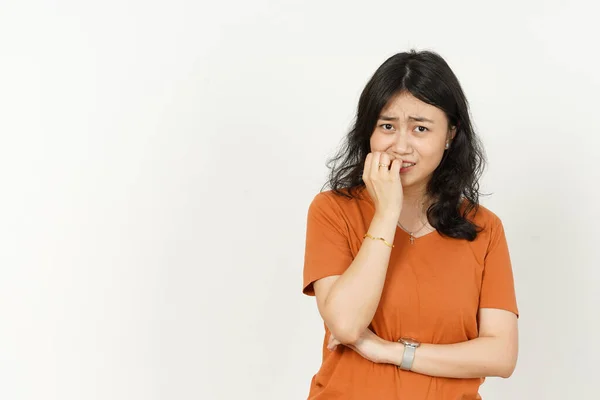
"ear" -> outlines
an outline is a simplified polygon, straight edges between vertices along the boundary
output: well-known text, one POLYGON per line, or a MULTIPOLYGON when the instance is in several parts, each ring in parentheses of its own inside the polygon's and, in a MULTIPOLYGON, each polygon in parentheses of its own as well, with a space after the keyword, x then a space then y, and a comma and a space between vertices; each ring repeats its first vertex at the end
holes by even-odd
POLYGON ((455 137, 457 132, 457 127, 455 126, 453 126, 449 129, 448 134, 448 138, 451 142, 455 137))
POLYGON ((454 138, 457 132, 456 126, 452 126, 448 131, 445 148, 447 151, 450 147, 450 145, 454 138))

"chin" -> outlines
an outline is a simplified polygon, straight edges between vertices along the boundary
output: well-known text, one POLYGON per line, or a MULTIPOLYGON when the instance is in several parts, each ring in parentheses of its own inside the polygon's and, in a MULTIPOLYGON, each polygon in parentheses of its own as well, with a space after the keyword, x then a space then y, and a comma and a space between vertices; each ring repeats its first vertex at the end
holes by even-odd
POLYGON ((412 188, 419 186, 423 183, 423 181, 420 177, 408 176, 401 176, 401 182, 403 189, 412 188))
POLYGON ((411 177, 405 176, 401 176, 400 179, 403 187, 409 187, 414 185, 415 181, 415 179, 411 177))

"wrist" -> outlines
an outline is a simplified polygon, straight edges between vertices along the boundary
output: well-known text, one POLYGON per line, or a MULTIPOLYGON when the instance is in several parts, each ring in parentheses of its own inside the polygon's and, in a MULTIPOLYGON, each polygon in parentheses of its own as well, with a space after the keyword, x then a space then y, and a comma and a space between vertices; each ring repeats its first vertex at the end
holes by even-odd
POLYGON ((391 364, 396 366, 400 366, 403 358, 404 352, 404 344, 397 342, 385 342, 385 349, 384 353, 385 355, 384 363, 391 364))
POLYGON ((374 215, 373 220, 381 221, 384 222, 388 222, 391 224, 396 225, 399 219, 402 210, 384 211, 377 210, 374 215))

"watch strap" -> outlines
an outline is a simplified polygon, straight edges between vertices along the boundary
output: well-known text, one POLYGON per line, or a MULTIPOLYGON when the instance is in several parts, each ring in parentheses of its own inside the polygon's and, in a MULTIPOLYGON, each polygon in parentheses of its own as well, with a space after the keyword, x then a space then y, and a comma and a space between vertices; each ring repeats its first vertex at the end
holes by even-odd
POLYGON ((416 349, 416 347, 410 345, 404 344, 404 348, 402 360, 400 365, 400 369, 409 371, 411 370, 415 355, 416 349))

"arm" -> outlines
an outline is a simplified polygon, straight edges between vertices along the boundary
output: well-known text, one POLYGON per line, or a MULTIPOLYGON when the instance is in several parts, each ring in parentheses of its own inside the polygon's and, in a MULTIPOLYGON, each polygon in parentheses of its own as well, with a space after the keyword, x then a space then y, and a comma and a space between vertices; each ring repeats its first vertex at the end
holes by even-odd
MULTIPOLYGON (((319 280, 314 283, 314 289, 319 311, 325 323, 334 336, 343 344, 355 343, 371 322, 378 307, 386 276, 391 252, 391 248, 378 240, 365 239, 355 258, 348 268, 342 275, 330 276, 319 280)), ((396 230, 396 225, 399 215, 391 212, 384 214, 376 213, 370 225, 368 232, 375 237, 384 237, 389 243, 393 242, 396 230)))
MULTIPOLYGON (((479 337, 465 342, 453 344, 421 344, 416 350, 412 371, 418 373, 437 377, 460 378, 474 378, 492 376, 507 378, 512 374, 516 365, 518 350, 518 338, 517 317, 513 312, 497 309, 486 308, 479 310, 479 337)), ((385 362, 400 366, 402 359, 404 347, 401 343, 391 342, 386 342, 387 349, 385 362)))

